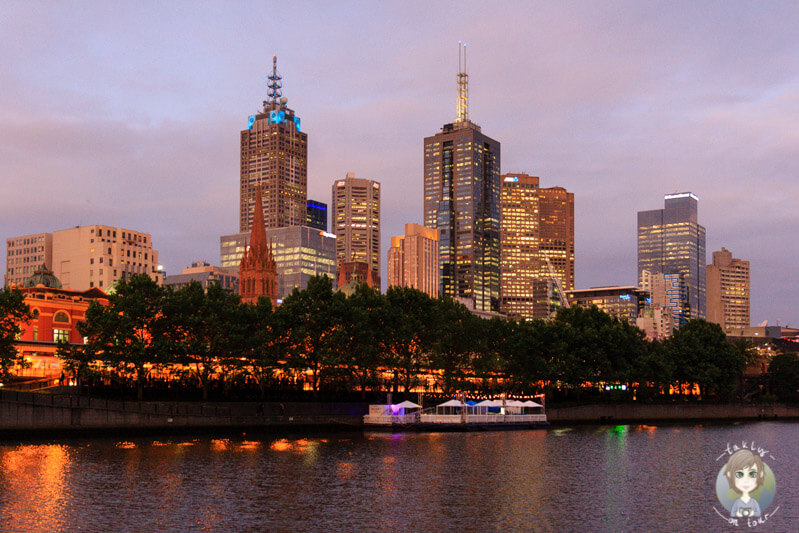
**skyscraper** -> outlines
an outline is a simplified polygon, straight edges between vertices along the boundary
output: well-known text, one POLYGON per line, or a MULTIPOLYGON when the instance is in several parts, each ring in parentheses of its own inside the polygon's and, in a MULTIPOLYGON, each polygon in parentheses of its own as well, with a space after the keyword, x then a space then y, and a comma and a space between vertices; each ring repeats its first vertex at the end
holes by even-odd
POLYGON ((705 228, 698 224, 698 197, 689 192, 665 195, 665 209, 638 211, 638 275, 640 283, 644 270, 669 276, 673 284, 678 283, 681 296, 681 301, 675 317, 676 328, 689 319, 705 317, 705 265, 706 250, 705 245, 705 228))
POLYGON ((457 118, 454 123, 444 125, 441 132, 424 139, 424 226, 438 230, 439 237, 440 293, 446 296, 472 299, 476 311, 499 311, 500 296, 500 143, 483 134, 480 127, 468 119, 468 76, 463 67, 458 74, 457 118))
POLYGON ((731 252, 723 247, 721 251, 712 252, 713 263, 706 266, 707 298, 707 321, 719 323, 726 333, 731 333, 734 329, 746 328, 750 326, 750 274, 749 261, 733 258, 731 252))
POLYGON ((391 237, 391 246, 388 253, 388 286, 412 287, 424 292, 434 298, 438 298, 439 291, 438 231, 416 224, 405 224, 405 235, 391 237))
POLYGON ((511 317, 528 319, 549 317, 561 302, 557 290, 568 291, 574 289, 574 195, 561 187, 539 189, 539 178, 525 174, 506 174, 502 176, 501 205, 501 312, 511 317))
POLYGON ((307 212, 305 225, 309 227, 319 229, 327 233, 327 204, 309 199, 307 202, 307 212))
POLYGON ((371 277, 374 287, 380 288, 380 183, 371 180, 355 178, 354 173, 348 172, 345 179, 335 181, 332 188, 332 232, 336 237, 336 255, 337 269, 341 269, 343 263, 358 262, 366 263, 371 272, 371 277))
POLYGON ((306 224, 307 176, 307 134, 301 131, 300 119, 287 105, 287 98, 282 97, 282 77, 276 72, 276 55, 273 59, 273 72, 268 77, 268 100, 264 101, 262 111, 249 117, 248 129, 241 131, 240 186, 240 232, 249 232, 252 226, 256 187, 260 185, 262 189, 264 222, 267 229, 290 226, 298 226, 306 224))

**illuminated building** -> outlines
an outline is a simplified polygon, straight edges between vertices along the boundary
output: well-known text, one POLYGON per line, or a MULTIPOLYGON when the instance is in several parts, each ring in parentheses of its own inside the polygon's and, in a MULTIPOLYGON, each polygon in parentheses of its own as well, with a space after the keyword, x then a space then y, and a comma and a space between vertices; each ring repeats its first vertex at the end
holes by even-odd
POLYGON ((63 340, 73 344, 83 344, 84 340, 77 328, 77 324, 85 319, 85 313, 92 301, 97 301, 104 305, 108 303, 105 292, 96 287, 87 290, 79 291, 62 288, 60 281, 46 268, 41 266, 20 287, 25 303, 29 307, 33 317, 29 322, 19 324, 22 332, 15 342, 15 347, 31 366, 17 371, 17 375, 40 377, 58 377, 62 372, 61 359, 56 357, 57 341, 63 340))
POLYGON ((52 233, 41 233, 7 239, 7 249, 6 270, 4 278, 4 285, 8 287, 21 284, 32 275, 43 264, 50 268, 52 267, 52 233))
POLYGON ((539 189, 539 178, 525 174, 504 174, 502 178, 501 203, 501 311, 509 317, 528 319, 549 317, 561 305, 557 290, 568 291, 574 289, 574 195, 561 187, 539 189))
POLYGON ((263 102, 263 111, 249 117, 248 129, 241 131, 240 180, 240 218, 239 229, 241 233, 249 232, 252 226, 256 187, 262 187, 264 220, 266 229, 290 226, 300 226, 306 224, 307 210, 307 134, 301 131, 300 119, 287 106, 287 99, 282 96, 282 77, 278 75, 274 56, 272 73, 268 78, 268 100, 263 102))
POLYGON ((270 244, 267 239, 265 230, 263 217, 261 189, 259 185, 256 189, 255 209, 249 245, 245 251, 239 266, 239 294, 243 303, 255 304, 260 297, 266 297, 270 299, 274 307, 277 303, 277 268, 270 244))
POLYGON ((319 229, 327 233, 327 204, 311 200, 307 200, 306 221, 305 225, 309 227, 319 229))
POLYGON ((233 292, 238 292, 238 269, 231 267, 227 268, 212 266, 208 263, 203 261, 193 262, 191 266, 183 269, 182 274, 165 276, 163 284, 176 290, 181 288, 194 281, 198 282, 207 291, 209 285, 213 283, 219 284, 221 288, 233 292))
POLYGON ((17 284, 22 281, 17 272, 34 271, 30 264, 34 257, 40 257, 38 266, 45 264, 67 289, 84 290, 95 286, 107 291, 116 280, 129 278, 133 274, 146 274, 159 283, 164 279, 158 263, 158 252, 153 249, 151 235, 123 228, 101 225, 76 227, 47 234, 10 238, 7 242, 7 262, 14 271, 6 276, 7 282, 17 284), (29 260, 24 263, 8 263, 20 258, 29 260))
POLYGON ((677 310, 675 328, 691 318, 705 318, 705 228, 698 224, 698 198, 690 192, 665 195, 665 209, 638 211, 638 273, 640 282, 643 271, 670 276, 672 291, 679 291, 681 300, 677 310))
POLYGON ((438 231, 416 224, 405 224, 405 235, 391 237, 391 246, 388 253, 388 286, 412 287, 424 292, 433 298, 438 298, 439 292, 438 231))
POLYGON ((727 334, 750 326, 750 271, 749 262, 734 258, 726 248, 722 247, 721 251, 712 252, 713 263, 706 266, 707 302, 707 320, 719 324, 727 334))
MULTIPOLYGON (((325 275, 332 279, 336 278, 336 236, 304 225, 283 228, 267 229, 266 236, 272 247, 272 251, 277 267, 277 294, 280 301, 291 293, 294 288, 305 289, 309 280, 316 275, 325 275)), ((220 237, 220 267, 238 266, 245 250, 249 245, 250 233, 238 233, 220 237)))
POLYGON ((649 297, 648 293, 635 286, 609 286, 567 291, 570 304, 586 308, 594 306, 613 317, 629 324, 635 326, 640 313, 646 308, 649 297))
POLYGON ((500 143, 483 134, 480 127, 468 119, 468 77, 463 68, 458 74, 457 118, 454 123, 444 125, 441 132, 424 139, 424 226, 435 229, 439 237, 439 289, 443 296, 472 299, 476 311, 499 311, 500 301, 500 143))
POLYGON ((354 173, 348 172, 345 179, 335 181, 332 187, 332 231, 336 236, 336 262, 339 269, 344 263, 361 262, 368 264, 371 273, 371 287, 380 288, 380 183, 372 180, 354 178, 354 173))
POLYGON ((374 283, 371 277, 371 271, 367 263, 359 261, 343 262, 338 268, 338 274, 336 284, 337 288, 349 296, 353 293, 358 284, 365 283, 370 287, 374 287, 374 283))

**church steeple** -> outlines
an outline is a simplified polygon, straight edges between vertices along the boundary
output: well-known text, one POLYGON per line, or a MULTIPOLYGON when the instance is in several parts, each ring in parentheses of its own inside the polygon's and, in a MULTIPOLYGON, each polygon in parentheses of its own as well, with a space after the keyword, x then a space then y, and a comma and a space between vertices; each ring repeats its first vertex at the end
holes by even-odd
POLYGON ((275 307, 277 300, 276 262, 273 256, 271 246, 266 237, 263 212, 261 188, 258 184, 256 191, 253 219, 249 248, 245 252, 240 264, 239 279, 239 293, 244 303, 257 303, 259 296, 267 296, 275 307))

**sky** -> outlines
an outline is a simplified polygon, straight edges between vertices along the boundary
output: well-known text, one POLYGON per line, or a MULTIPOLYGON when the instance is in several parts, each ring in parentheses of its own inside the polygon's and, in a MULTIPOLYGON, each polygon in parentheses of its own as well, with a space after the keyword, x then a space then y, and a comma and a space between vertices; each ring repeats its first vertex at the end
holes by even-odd
POLYGON ((423 222, 423 139, 455 119, 459 40, 467 43, 471 119, 501 144, 501 171, 538 175, 542 187, 563 186, 575 195, 576 288, 636 284, 636 211, 663 208, 665 194, 689 191, 699 196, 699 221, 707 230, 707 263, 722 246, 751 264, 751 322, 799 326, 799 237, 799 2, 570 2, 428 2, 123 2, 119 1, 47 2, 9 0, 0 7, 0 239, 91 224, 108 224, 149 233, 168 274, 176 274, 197 259, 219 264, 219 236, 238 231, 239 134, 266 97, 266 79, 275 53, 289 107, 300 117, 309 142, 308 198, 330 203, 332 183, 350 173, 383 183, 381 261, 384 270, 391 236, 403 234, 404 223, 423 222))

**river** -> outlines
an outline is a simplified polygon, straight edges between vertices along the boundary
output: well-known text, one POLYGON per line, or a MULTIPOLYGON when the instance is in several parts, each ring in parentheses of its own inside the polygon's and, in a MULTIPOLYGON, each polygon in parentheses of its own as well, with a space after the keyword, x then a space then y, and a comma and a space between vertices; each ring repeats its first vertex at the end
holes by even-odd
POLYGON ((30 443, 0 442, 0 531, 489 531, 799 531, 799 422, 761 422, 727 425, 660 425, 579 426, 539 430, 471 433, 392 434, 388 433, 344 433, 307 436, 259 437, 241 435, 234 438, 197 437, 64 440, 30 443), (730 453, 744 444, 757 450, 774 474, 776 493, 756 528, 740 517, 736 526, 722 517, 728 515, 716 495, 715 482, 730 453))

